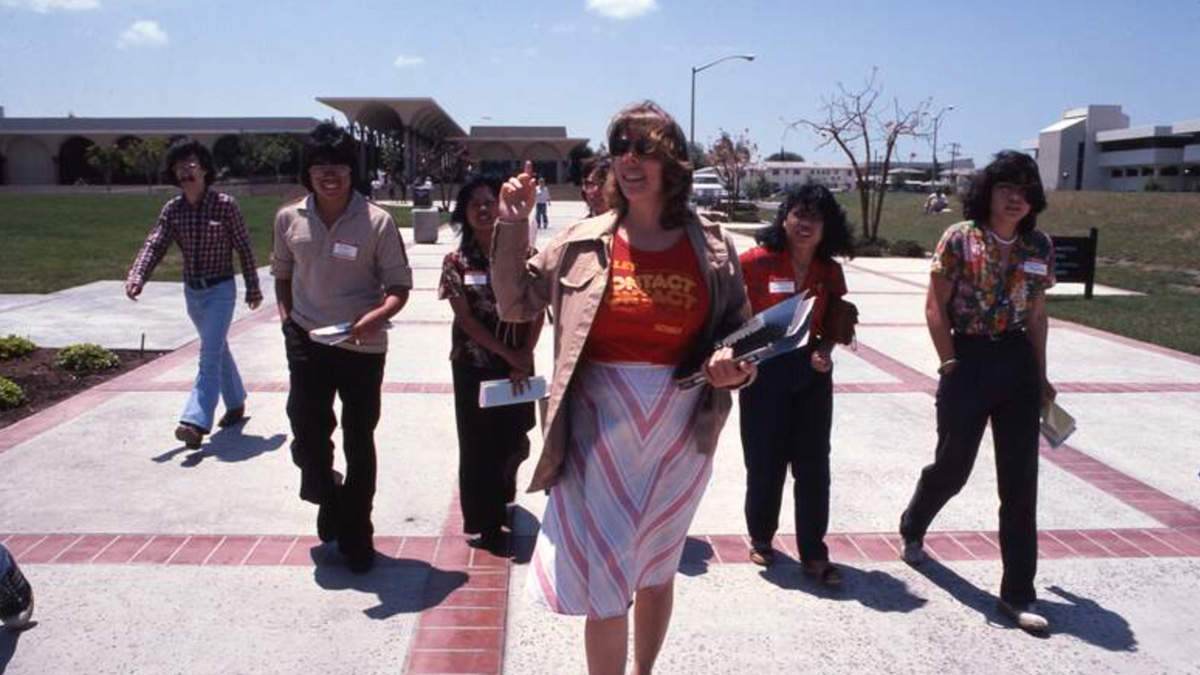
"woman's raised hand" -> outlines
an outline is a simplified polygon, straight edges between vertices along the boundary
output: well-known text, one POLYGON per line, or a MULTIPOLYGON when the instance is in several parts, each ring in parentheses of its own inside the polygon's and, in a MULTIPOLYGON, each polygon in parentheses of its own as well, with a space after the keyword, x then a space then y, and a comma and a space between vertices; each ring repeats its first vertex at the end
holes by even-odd
POLYGON ((522 173, 506 181, 501 187, 499 201, 497 205, 497 215, 499 220, 508 221, 526 221, 534 207, 536 192, 536 188, 533 176, 533 161, 526 160, 522 173))

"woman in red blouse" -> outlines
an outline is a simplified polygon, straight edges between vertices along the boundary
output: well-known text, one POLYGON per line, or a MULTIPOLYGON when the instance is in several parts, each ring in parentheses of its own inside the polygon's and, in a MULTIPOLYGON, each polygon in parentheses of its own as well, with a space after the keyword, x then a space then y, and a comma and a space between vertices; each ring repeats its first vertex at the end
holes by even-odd
POLYGON ((507 519, 506 504, 515 500, 517 469, 530 452, 527 433, 536 424, 533 402, 485 409, 478 407, 480 382, 507 378, 519 383, 533 374, 533 352, 543 324, 540 316, 529 323, 500 322, 491 281, 491 266, 485 252, 490 250, 494 225, 499 184, 479 177, 466 183, 459 191, 451 221, 461 228, 460 248, 445 255, 438 297, 449 301, 454 313, 451 356, 459 453, 459 486, 464 532, 480 536, 472 544, 499 554, 506 548, 502 529, 507 519))
POLYGON ((745 515, 751 541, 750 560, 765 567, 773 563, 774 553, 771 543, 778 528, 783 489, 789 464, 794 478, 795 524, 802 571, 833 587, 841 583, 840 571, 829 562, 829 551, 824 541, 829 519, 830 439, 833 406, 831 353, 835 345, 823 328, 828 299, 847 294, 842 268, 832 257, 851 253, 852 241, 844 211, 827 188, 811 183, 787 194, 771 226, 758 232, 759 245, 740 256, 752 310, 758 313, 798 293, 810 292, 816 295, 810 339, 805 347, 761 363, 757 380, 739 393, 741 434, 747 475, 745 515))

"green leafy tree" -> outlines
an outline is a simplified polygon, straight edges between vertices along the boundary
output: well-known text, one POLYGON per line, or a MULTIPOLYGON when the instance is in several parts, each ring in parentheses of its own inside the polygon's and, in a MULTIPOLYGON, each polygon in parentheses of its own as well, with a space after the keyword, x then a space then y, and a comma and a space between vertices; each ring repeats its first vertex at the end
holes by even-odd
POLYGON ((124 159, 125 165, 140 172, 144 176, 148 190, 157 183, 163 169, 163 163, 168 147, 167 139, 155 138, 146 140, 142 139, 135 139, 126 144, 121 150, 124 159))
POLYGON ((243 164, 250 169, 251 174, 260 173, 270 169, 274 176, 276 184, 282 182, 281 168, 294 158, 298 150, 298 143, 293 137, 285 135, 248 135, 241 138, 241 147, 243 155, 243 164))
POLYGON ((706 152, 701 144, 693 142, 689 142, 688 147, 689 159, 694 170, 705 168, 709 166, 706 155, 706 152))
POLYGON ((584 177, 582 174, 583 164, 589 159, 597 155, 586 143, 582 143, 572 148, 568 154, 569 165, 568 168, 568 180, 577 185, 582 184, 584 177))
POLYGON ((111 143, 106 145, 95 144, 89 147, 86 152, 86 162, 101 174, 107 189, 110 193, 114 175, 126 167, 126 161, 123 151, 115 144, 111 143))
POLYGON ((771 196, 774 190, 773 186, 769 180, 761 173, 755 172, 748 177, 744 183, 744 189, 748 199, 755 200, 765 199, 771 196))
POLYGON ((805 160, 803 156, 797 153, 785 151, 781 151, 772 154, 767 157, 765 161, 778 162, 804 162, 805 160))

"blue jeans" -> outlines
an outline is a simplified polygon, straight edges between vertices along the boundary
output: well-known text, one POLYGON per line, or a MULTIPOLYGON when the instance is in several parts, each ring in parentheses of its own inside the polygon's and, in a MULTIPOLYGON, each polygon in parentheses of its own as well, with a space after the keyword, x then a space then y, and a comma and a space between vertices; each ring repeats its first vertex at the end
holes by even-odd
POLYGON ((237 293, 235 281, 231 280, 203 290, 185 286, 184 291, 188 314, 197 330, 200 338, 199 367, 193 388, 179 421, 196 426, 207 432, 212 429, 215 410, 218 398, 223 399, 226 410, 244 406, 246 392, 227 342, 227 335, 232 319, 237 293))

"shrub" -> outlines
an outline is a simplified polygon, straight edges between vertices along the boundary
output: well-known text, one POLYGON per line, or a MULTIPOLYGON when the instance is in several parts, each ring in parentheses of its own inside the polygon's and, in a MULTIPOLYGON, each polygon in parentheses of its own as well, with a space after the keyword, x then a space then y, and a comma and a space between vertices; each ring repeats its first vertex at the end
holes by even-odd
POLYGON ((37 345, 30 340, 13 335, 9 335, 4 337, 0 337, 0 360, 7 360, 29 354, 37 349, 37 345))
POLYGON ((1158 192, 1163 190, 1163 187, 1152 176, 1144 183, 1143 190, 1147 192, 1158 192))
POLYGON ((14 408, 20 405, 24 400, 24 393, 19 385, 1 376, 0 377, 0 410, 6 410, 14 408))
POLYGON ((922 246, 914 240, 897 240, 888 247, 889 254, 893 256, 903 257, 920 258, 925 257, 926 253, 922 246))
POLYGON ((860 257, 883 257, 889 254, 889 245, 886 239, 880 237, 873 240, 863 239, 856 239, 854 246, 854 255, 860 257))
POLYGON ((89 372, 116 367, 119 363, 119 359, 116 354, 94 343, 80 343, 65 347, 58 353, 56 364, 60 367, 73 372, 89 372))

